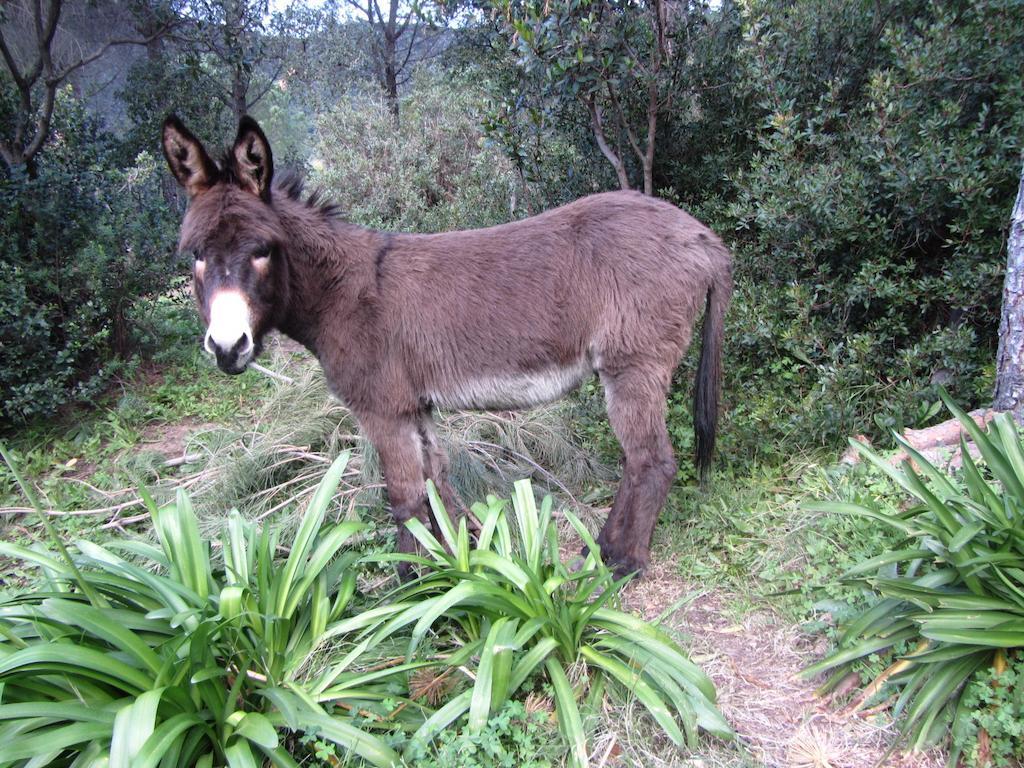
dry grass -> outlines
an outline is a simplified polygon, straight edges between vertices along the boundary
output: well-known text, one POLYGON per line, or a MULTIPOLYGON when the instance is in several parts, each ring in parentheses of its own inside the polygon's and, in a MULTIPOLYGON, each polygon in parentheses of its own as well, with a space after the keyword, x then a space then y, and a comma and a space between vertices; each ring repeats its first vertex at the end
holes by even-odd
POLYGON ((944 763, 939 754, 909 755, 889 752, 897 733, 884 711, 863 716, 842 714, 836 705, 814 697, 815 684, 800 677, 799 671, 822 653, 822 638, 810 638, 766 605, 738 613, 731 607, 747 598, 686 583, 677 576, 673 562, 662 558, 654 563, 645 578, 628 586, 623 596, 624 607, 651 621, 664 615, 663 626, 678 633, 694 659, 712 678, 718 691, 720 708, 739 736, 737 745, 702 744, 702 752, 696 755, 677 750, 629 705, 607 712, 596 739, 594 753, 600 753, 601 745, 614 737, 616 757, 608 766, 730 766, 766 766, 772 768, 869 768, 874 765, 907 768, 937 768, 944 763))
MULTIPOLYGON (((178 487, 186 488, 206 526, 214 528, 232 507, 255 519, 273 519, 287 526, 287 519, 278 513, 306 504, 333 458, 344 449, 350 449, 353 456, 337 493, 341 516, 359 515, 387 522, 380 466, 373 448, 360 435, 357 423, 348 410, 330 394, 320 368, 309 354, 284 338, 270 338, 263 361, 269 369, 291 380, 276 382, 272 394, 258 406, 252 419, 238 425, 203 425, 175 430, 171 440, 157 429, 149 438, 171 458, 186 455, 190 459, 184 473, 161 468, 161 457, 146 445, 156 479, 149 488, 158 500, 170 500, 178 487)), ((539 491, 551 492, 586 517, 593 517, 581 495, 612 476, 609 470, 590 456, 573 438, 567 406, 563 404, 522 413, 446 414, 439 417, 436 429, 450 456, 452 482, 467 501, 483 498, 487 493, 505 494, 516 479, 529 476, 539 491)), ((147 520, 134 487, 104 494, 99 506, 82 514, 108 515, 107 527, 119 528, 147 520)))

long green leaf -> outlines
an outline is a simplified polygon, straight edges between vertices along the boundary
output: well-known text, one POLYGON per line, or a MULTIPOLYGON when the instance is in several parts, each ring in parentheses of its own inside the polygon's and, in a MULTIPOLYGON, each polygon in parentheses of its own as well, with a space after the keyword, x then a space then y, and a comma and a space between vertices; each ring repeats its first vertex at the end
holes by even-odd
POLYGON ((581 654, 591 663, 605 670, 627 690, 635 695, 645 707, 668 737, 676 744, 680 746, 684 745, 685 739, 664 701, 646 681, 641 671, 631 668, 609 655, 602 654, 592 647, 585 645, 580 648, 581 654))
POLYGON ((131 655, 136 660, 155 674, 159 672, 162 662, 155 652, 135 633, 110 617, 106 610, 96 608, 91 605, 62 599, 47 599, 40 606, 42 614, 62 624, 78 627, 107 642, 114 647, 131 655))
POLYGON ((286 616, 286 607, 291 600, 292 586, 301 576, 300 571, 308 556, 316 536, 322 526, 328 508, 349 460, 350 453, 346 451, 337 457, 325 474, 305 511, 280 576, 276 582, 276 598, 275 613, 280 616, 286 616))
POLYGON ((576 768, 586 768, 589 764, 586 738, 580 714, 572 688, 559 661, 549 656, 544 663, 553 689, 556 707, 556 713, 561 731, 570 745, 570 764, 576 768))
POLYGON ((110 768, 132 768, 133 762, 148 738, 154 731, 158 706, 163 693, 164 688, 158 688, 144 693, 134 702, 118 711, 112 728, 110 752, 110 768))
POLYGON ((80 722, 69 725, 35 730, 29 735, 8 738, 3 745, 2 760, 15 761, 30 759, 38 755, 56 755, 69 748, 95 740, 100 740, 110 736, 110 726, 102 723, 86 722, 80 722))
POLYGON ((33 646, 19 650, 0 661, 0 677, 13 672, 22 672, 45 670, 107 681, 121 685, 128 692, 141 693, 151 687, 152 679, 138 669, 127 664, 111 654, 67 642, 33 646))

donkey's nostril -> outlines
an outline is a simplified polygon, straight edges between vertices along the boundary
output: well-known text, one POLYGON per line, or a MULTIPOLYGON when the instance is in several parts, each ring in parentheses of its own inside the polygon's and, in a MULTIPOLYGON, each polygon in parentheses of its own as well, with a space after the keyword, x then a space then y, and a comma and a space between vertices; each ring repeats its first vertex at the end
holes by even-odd
POLYGON ((255 347, 251 334, 247 331, 232 344, 226 345, 221 343, 208 332, 205 338, 204 347, 206 351, 217 358, 218 362, 225 361, 232 362, 243 359, 250 355, 255 347))
POLYGON ((253 349, 253 341, 251 335, 247 330, 236 343, 233 348, 233 352, 239 357, 246 357, 253 349))

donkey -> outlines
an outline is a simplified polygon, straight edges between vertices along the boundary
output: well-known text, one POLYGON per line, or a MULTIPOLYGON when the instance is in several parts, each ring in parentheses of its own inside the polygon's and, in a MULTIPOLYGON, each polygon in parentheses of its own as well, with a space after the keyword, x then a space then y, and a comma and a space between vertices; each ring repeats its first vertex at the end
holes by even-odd
MULTIPOLYGON (((219 165, 173 114, 163 124, 163 149, 171 171, 190 196, 178 248, 193 257, 193 290, 206 331, 204 346, 224 372, 238 375, 259 355, 264 334, 275 328, 307 347, 318 358, 331 389, 350 409, 381 459, 400 552, 413 552, 414 539, 404 523, 414 517, 430 523, 425 480, 432 479, 449 511, 466 511, 448 478, 448 460, 435 435, 433 409, 514 410, 557 400, 596 372, 603 384, 609 421, 624 452, 623 477, 598 540, 602 555, 621 575, 647 567, 653 528, 678 470, 665 423, 667 394, 673 370, 688 347, 697 315, 706 308, 694 401, 696 463, 705 480, 714 448, 719 397, 723 322, 732 289, 731 256, 717 236, 672 204, 633 192, 598 193, 530 218, 485 229, 434 234, 389 234, 345 223, 316 193, 304 199, 298 177, 275 181, 271 146, 256 121, 243 116, 233 145, 219 165)), ((399 574, 408 578, 409 565, 402 563, 399 574)))

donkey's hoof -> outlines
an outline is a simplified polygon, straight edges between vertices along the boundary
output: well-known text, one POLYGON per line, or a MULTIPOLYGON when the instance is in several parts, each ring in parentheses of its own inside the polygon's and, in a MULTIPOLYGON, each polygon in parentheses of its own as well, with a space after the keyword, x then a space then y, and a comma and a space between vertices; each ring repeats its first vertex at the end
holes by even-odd
MULTIPOLYGON (((610 566, 621 559, 617 550, 612 544, 596 541, 600 554, 600 558, 603 563, 610 566)), ((581 550, 581 555, 585 558, 591 554, 589 546, 584 545, 581 550)))
POLYGON ((613 569, 614 576, 619 579, 632 575, 635 579, 639 579, 643 577, 647 567, 648 563, 640 558, 626 556, 609 562, 609 566, 613 569))
POLYGON ((398 577, 401 583, 407 583, 414 580, 417 576, 413 563, 403 561, 398 563, 396 567, 398 577))

